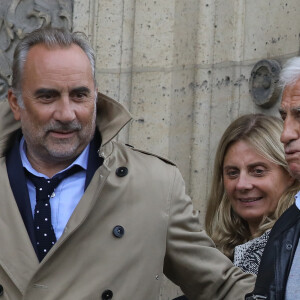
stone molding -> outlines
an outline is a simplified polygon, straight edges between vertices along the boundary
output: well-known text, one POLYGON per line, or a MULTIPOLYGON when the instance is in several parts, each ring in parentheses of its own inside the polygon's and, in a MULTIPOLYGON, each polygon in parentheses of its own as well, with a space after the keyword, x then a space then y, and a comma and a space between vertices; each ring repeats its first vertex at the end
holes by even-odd
POLYGON ((72 14, 73 10, 73 0, 6 0, 0 2, 0 101, 6 98, 8 88, 11 84, 11 69, 13 53, 17 43, 21 39, 29 32, 42 27, 50 25, 56 27, 66 27, 72 30, 73 18, 72 14))

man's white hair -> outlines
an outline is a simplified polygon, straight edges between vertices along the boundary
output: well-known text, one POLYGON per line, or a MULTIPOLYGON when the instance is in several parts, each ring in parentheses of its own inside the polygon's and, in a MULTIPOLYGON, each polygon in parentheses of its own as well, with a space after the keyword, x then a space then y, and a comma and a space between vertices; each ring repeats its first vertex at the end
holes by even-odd
POLYGON ((295 84, 300 78, 300 57, 293 57, 286 62, 283 67, 280 74, 280 78, 279 83, 282 88, 286 88, 284 87, 287 86, 295 84))

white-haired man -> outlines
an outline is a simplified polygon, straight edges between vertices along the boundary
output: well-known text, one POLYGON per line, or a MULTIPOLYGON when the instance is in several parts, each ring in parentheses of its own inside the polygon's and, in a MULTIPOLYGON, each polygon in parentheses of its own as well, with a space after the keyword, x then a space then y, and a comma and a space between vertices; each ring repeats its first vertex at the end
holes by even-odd
MULTIPOLYGON (((295 198, 295 204, 290 207, 278 220, 275 224, 272 230, 261 261, 254 292, 246 296, 246 300, 257 299, 282 300, 292 300, 299 299, 300 291, 300 246, 299 242, 300 234, 300 190, 295 198)), ((279 111, 284 123, 284 128, 281 137, 281 141, 284 145, 286 158, 290 172, 295 179, 300 180, 300 57, 295 57, 288 60, 281 71, 280 80, 283 90, 281 104, 279 111)))

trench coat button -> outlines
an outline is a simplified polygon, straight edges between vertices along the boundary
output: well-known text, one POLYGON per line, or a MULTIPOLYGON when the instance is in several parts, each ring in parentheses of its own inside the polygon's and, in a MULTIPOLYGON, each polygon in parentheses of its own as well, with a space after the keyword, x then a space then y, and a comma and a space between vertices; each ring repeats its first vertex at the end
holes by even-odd
POLYGON ((119 177, 123 177, 127 175, 128 173, 128 169, 125 167, 120 167, 116 169, 116 175, 119 177))
POLYGON ((125 230, 124 229, 121 225, 118 225, 114 227, 113 230, 113 235, 118 238, 122 238, 124 234, 125 230))
POLYGON ((3 292, 4 290, 2 285, 0 285, 0 296, 4 295, 3 294, 3 292))
POLYGON ((293 247, 292 244, 288 243, 286 245, 286 249, 290 251, 293 247))
POLYGON ((102 294, 102 299, 105 300, 109 300, 113 298, 113 292, 110 290, 105 290, 102 294))

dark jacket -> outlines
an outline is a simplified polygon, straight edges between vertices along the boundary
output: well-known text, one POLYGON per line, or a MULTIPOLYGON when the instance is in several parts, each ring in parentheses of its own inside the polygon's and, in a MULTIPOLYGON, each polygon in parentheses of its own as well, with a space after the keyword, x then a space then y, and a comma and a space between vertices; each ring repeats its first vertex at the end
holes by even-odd
POLYGON ((246 300, 257 299, 280 300, 285 298, 285 293, 287 281, 295 252, 298 244, 300 233, 300 211, 294 203, 277 221, 271 231, 270 236, 263 254, 261 263, 259 268, 254 292, 249 294, 245 297, 246 300))

